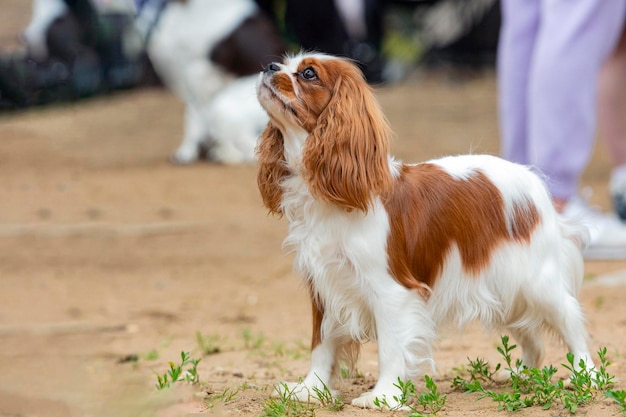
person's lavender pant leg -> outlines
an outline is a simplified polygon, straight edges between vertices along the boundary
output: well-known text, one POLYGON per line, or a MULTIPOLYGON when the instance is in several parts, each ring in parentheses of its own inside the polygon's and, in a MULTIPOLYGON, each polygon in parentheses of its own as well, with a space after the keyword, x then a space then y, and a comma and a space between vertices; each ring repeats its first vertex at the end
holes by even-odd
POLYGON ((543 4, 541 22, 531 68, 528 89, 528 142, 529 162, 548 176, 548 186, 554 197, 567 200, 576 194, 580 177, 588 161, 593 148, 596 116, 596 100, 599 72, 602 65, 615 45, 620 35, 626 9, 626 0, 545 0, 543 4))
POLYGON ((539 26, 539 16, 541 0, 502 0, 501 5, 503 23, 501 27, 497 59, 499 111, 501 142, 501 154, 504 159, 523 164, 529 164, 527 134, 527 92, 528 80, 536 36, 539 26))

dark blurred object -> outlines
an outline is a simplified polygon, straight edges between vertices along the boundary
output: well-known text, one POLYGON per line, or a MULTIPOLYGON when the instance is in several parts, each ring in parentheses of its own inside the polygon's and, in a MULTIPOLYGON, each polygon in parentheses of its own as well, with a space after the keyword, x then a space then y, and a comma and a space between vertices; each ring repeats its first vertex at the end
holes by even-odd
POLYGON ((135 86, 155 80, 150 71, 150 66, 143 52, 143 46, 140 37, 135 33, 133 23, 134 15, 129 13, 98 13, 88 0, 65 0, 65 11, 52 20, 45 28, 45 41, 44 52, 29 51, 26 56, 18 55, 0 58, 0 109, 18 108, 55 102, 71 100, 135 86))
POLYGON ((500 5, 498 0, 438 0, 434 1, 414 2, 418 5, 415 16, 420 36, 425 48, 424 54, 421 59, 421 64, 430 67, 453 67, 468 69, 493 68, 495 64, 501 19, 500 12, 500 5))
POLYGON ((37 104, 43 104, 71 99, 73 95, 71 89, 70 70, 66 63, 56 60, 49 60, 44 63, 38 63, 29 59, 10 59, 0 61, 0 110, 19 108, 37 104))
POLYGON ((261 9, 274 18, 277 26, 283 28, 284 36, 288 38, 295 38, 296 42, 306 51, 317 51, 351 58, 355 60, 370 83, 379 83, 383 81, 382 74, 384 62, 381 51, 383 32, 382 24, 387 0, 361 0, 364 13, 364 33, 355 33, 351 31, 339 11, 335 0, 319 0, 313 1, 285 0, 285 7, 284 16, 278 16, 275 0, 255 0, 261 9), (279 24, 284 19, 284 25, 279 24))
POLYGON ((286 46, 278 35, 275 27, 263 12, 256 12, 246 18, 230 33, 211 48, 209 55, 210 60, 228 72, 239 77, 256 74, 269 63, 275 60, 286 51, 286 46))

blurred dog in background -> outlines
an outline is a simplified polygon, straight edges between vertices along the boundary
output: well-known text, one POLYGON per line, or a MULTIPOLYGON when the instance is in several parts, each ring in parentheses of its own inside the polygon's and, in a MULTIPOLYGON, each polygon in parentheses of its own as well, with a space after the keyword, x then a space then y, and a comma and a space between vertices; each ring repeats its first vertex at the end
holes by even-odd
POLYGON ((147 1, 139 5, 136 24, 146 41, 147 53, 157 73, 165 84, 186 103, 183 141, 172 156, 172 161, 178 163, 191 163, 200 158, 204 150, 209 160, 227 164, 246 163, 254 160, 254 150, 259 136, 268 120, 256 99, 255 92, 256 75, 265 64, 280 57, 285 52, 285 47, 272 22, 258 8, 253 0, 189 0, 185 1, 163 0, 147 1))

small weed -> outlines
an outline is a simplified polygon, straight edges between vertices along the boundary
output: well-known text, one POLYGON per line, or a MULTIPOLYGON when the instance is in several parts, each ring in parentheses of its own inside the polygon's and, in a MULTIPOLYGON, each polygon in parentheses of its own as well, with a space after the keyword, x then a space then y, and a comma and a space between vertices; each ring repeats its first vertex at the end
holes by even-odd
POLYGON ((275 389, 279 394, 278 398, 271 398, 266 401, 263 408, 263 416, 270 417, 315 417, 315 407, 309 402, 303 402, 299 401, 294 392, 290 390, 286 383, 281 383, 279 388, 275 389))
POLYGON ((314 387, 312 388, 313 392, 313 397, 319 401, 322 407, 322 408, 333 411, 341 411, 345 406, 342 400, 334 395, 333 394, 325 383, 318 377, 318 379, 322 384, 322 388, 314 387))
POLYGON ((607 373, 606 368, 612 364, 606 359, 607 349, 608 348, 604 347, 597 352, 600 360, 600 366, 598 370, 593 375, 593 381, 596 386, 597 390, 605 390, 610 388, 615 385, 615 377, 607 373))
MULTIPOLYGON (((158 349, 157 348, 153 348, 147 352, 140 354, 139 357, 144 360, 151 361, 152 361, 156 360, 160 358, 160 353, 158 349)), ((171 338, 167 338, 161 342, 161 344, 160 348, 162 349, 168 347, 171 342, 171 338)))
POLYGON ((274 356, 278 357, 282 357, 281 358, 286 356, 286 350, 287 350, 284 343, 282 342, 272 342, 271 350, 273 351, 274 356))
POLYGON ((426 385, 426 389, 417 395, 414 383, 410 381, 403 381, 398 377, 398 384, 394 384, 401 392, 400 396, 392 397, 397 404, 394 408, 390 406, 386 398, 376 398, 373 403, 380 408, 384 407, 391 410, 408 409, 410 417, 421 417, 431 415, 435 415, 442 409, 446 402, 446 396, 440 393, 437 386, 434 381, 430 376, 426 375, 424 377, 426 385))
POLYGON ((246 328, 242 330, 241 336, 244 342, 244 348, 247 350, 256 350, 260 348, 265 342, 265 337, 263 333, 253 334, 250 328, 246 328))
POLYGON ((145 360, 151 361, 156 360, 160 357, 159 351, 155 348, 154 348, 149 351, 141 355, 141 359, 142 358, 145 360))
POLYGON ((307 356, 309 352, 309 348, 301 342, 297 342, 292 344, 286 344, 285 342, 277 341, 272 342, 267 355, 282 358, 287 358, 296 360, 301 359, 307 356))
MULTIPOLYGON (((544 367, 540 370, 536 368, 523 368, 521 380, 524 384, 518 389, 525 394, 530 394, 529 396, 533 401, 529 406, 534 404, 540 406, 544 409, 549 409, 559 398, 559 391, 551 380, 559 370, 551 365, 547 367, 544 367)), ((520 381, 516 384, 520 385, 520 381)), ((562 384, 563 381, 558 382, 562 384)))
MULTIPOLYGON (((571 413, 575 413, 579 406, 590 402, 594 399, 595 391, 592 373, 585 368, 585 362, 581 359, 579 363, 581 369, 577 371, 574 362, 574 355, 571 353, 567 353, 567 360, 568 364, 563 364, 564 368, 568 369, 572 374, 570 381, 570 389, 562 392, 562 398, 564 407, 571 413)), ((560 388, 564 387, 563 384, 560 380, 560 388)))
POLYGON ((159 391, 169 387, 174 383, 182 381, 192 384, 199 383, 199 378, 197 368, 198 364, 202 359, 193 359, 188 352, 181 351, 181 360, 179 364, 174 364, 173 362, 169 362, 169 369, 162 375, 157 374, 157 382, 156 386, 159 391))
POLYGON ((270 417, 314 417, 316 410, 321 409, 333 411, 340 411, 344 409, 345 405, 341 399, 334 396, 329 387, 320 380, 322 387, 313 387, 309 400, 305 402, 299 400, 295 394, 294 390, 290 390, 286 383, 281 383, 276 386, 275 390, 278 394, 278 398, 271 398, 266 401, 264 405, 263 416, 270 417))
MULTIPOLYGON (((495 383, 493 377, 500 369, 501 365, 497 364, 494 371, 492 371, 489 363, 480 358, 475 359, 477 360, 472 360, 468 358, 468 367, 458 368, 453 368, 460 374, 470 373, 469 374, 470 381, 478 381, 486 383, 495 383)), ((466 382, 462 376, 458 375, 453 379, 452 386, 454 388, 464 388, 466 382)))
POLYGON ((497 365, 496 371, 492 372, 488 364, 480 359, 469 362, 469 381, 460 376, 455 377, 452 384, 453 388, 462 389, 467 392, 480 393, 479 399, 489 398, 498 403, 498 410, 514 411, 533 406, 539 406, 547 410, 558 404, 572 414, 576 412, 579 406, 587 404, 596 399, 598 393, 609 388, 615 384, 614 379, 606 370, 610 363, 606 358, 606 347, 597 352, 600 359, 600 368, 588 369, 582 358, 576 367, 574 355, 570 353, 566 354, 567 363, 561 365, 571 373, 569 386, 565 387, 563 380, 553 381, 558 369, 551 365, 541 369, 524 367, 519 359, 513 363, 511 353, 517 345, 509 345, 509 336, 501 336, 502 345, 496 348, 504 360, 505 366, 497 365), (510 373, 510 386, 497 390, 486 389, 484 385, 497 385, 492 377, 495 372, 501 368, 510 373))
POLYGON ((418 398, 418 404, 426 409, 428 413, 434 415, 443 408, 446 402, 447 397, 439 392, 438 388, 433 380, 427 375, 425 375, 426 390, 421 392, 418 398))
POLYGON ((199 348, 203 355, 207 356, 219 353, 221 352, 221 349, 218 343, 222 342, 222 338, 218 335, 213 334, 211 335, 203 335, 200 331, 196 331, 196 340, 199 348))
POLYGON ((374 405, 379 408, 386 408, 392 411, 407 407, 407 404, 411 397, 413 397, 415 393, 415 389, 414 384, 410 381, 403 381, 398 377, 398 383, 394 384, 401 392, 400 396, 393 396, 393 400, 398 404, 394 406, 390 405, 386 397, 380 398, 376 397, 374 400, 374 405))
POLYGON ((520 409, 532 406, 534 403, 532 399, 524 396, 518 391, 506 392, 498 392, 487 390, 478 398, 480 399, 488 397, 498 403, 498 410, 505 410, 511 412, 520 410, 520 409))
POLYGON ((366 378, 363 372, 359 370, 356 364, 345 361, 340 361, 339 366, 339 377, 342 379, 360 378, 361 379, 366 378))
POLYGON ((234 400, 234 399, 239 392, 239 390, 228 387, 220 394, 214 395, 211 393, 207 392, 207 396, 203 400, 203 404, 206 409, 215 409, 216 403, 220 402, 226 404, 234 400))
POLYGON ((235 400, 236 400, 237 395, 244 391, 252 389, 253 390, 259 390, 259 387, 248 382, 243 382, 240 384, 235 386, 227 387, 220 393, 218 394, 211 392, 207 392, 207 397, 204 398, 203 402, 204 406, 208 409, 214 409, 218 401, 224 404, 227 404, 235 400))
POLYGON ((625 416, 626 416, 626 391, 622 390, 609 390, 604 393, 606 397, 607 397, 614 400, 617 404, 620 409, 621 414, 625 416))
POLYGON ((227 387, 222 393, 214 397, 225 403, 227 403, 233 400, 238 393, 240 392, 240 388, 238 387, 235 388, 227 387))

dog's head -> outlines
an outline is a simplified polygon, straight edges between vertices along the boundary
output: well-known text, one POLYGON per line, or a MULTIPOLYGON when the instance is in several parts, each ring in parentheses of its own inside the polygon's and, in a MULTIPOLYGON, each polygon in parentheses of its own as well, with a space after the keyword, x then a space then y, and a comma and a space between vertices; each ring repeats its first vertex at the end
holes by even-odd
POLYGON ((258 153, 261 166, 259 182, 265 203, 272 212, 281 212, 276 200, 280 198, 280 191, 275 189, 265 193, 267 184, 289 173, 303 176, 313 196, 321 200, 341 206, 348 210, 354 209, 367 211, 372 197, 385 191, 391 183, 388 159, 390 129, 370 87, 366 82, 359 68, 349 60, 322 54, 299 54, 278 62, 268 64, 259 76, 257 87, 258 99, 270 117, 270 122, 259 144, 258 153))

